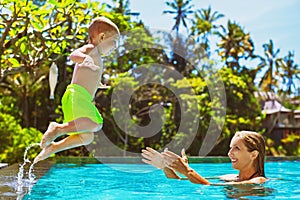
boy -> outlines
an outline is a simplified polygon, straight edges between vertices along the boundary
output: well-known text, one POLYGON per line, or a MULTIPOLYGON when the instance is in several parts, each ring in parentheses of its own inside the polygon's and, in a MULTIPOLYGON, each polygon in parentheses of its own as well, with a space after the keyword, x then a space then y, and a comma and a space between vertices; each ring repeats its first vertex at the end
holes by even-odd
POLYGON ((34 163, 36 163, 47 158, 52 154, 65 150, 76 147, 90 144, 94 138, 94 132, 101 130, 103 122, 102 117, 93 103, 93 98, 100 83, 103 69, 103 64, 100 55, 102 54, 106 55, 116 48, 116 44, 119 37, 119 31, 117 26, 110 20, 104 17, 100 17, 93 20, 88 30, 89 36, 89 43, 74 51, 70 56, 71 60, 76 63, 71 83, 67 88, 62 99, 62 105, 65 123, 59 124, 54 122, 50 123, 48 128, 43 137, 40 146, 43 149, 38 156, 34 159, 34 163), (62 140, 57 142, 53 142, 57 137, 68 134, 69 136, 62 140))

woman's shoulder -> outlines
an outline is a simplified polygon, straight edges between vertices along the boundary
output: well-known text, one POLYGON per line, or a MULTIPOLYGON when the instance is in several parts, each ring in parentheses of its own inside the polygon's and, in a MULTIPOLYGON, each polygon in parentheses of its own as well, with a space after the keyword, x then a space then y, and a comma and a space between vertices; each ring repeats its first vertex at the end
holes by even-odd
POLYGON ((229 181, 232 182, 233 181, 237 181, 238 177, 238 175, 236 174, 225 174, 227 175, 223 175, 219 176, 220 179, 224 181, 228 181, 227 182, 229 181))
POLYGON ((261 184, 266 182, 267 178, 260 176, 258 177, 256 177, 249 180, 251 182, 254 184, 261 184))
POLYGON ((227 175, 223 175, 219 177, 220 179, 229 183, 230 184, 234 184, 232 183, 239 184, 261 184, 266 182, 267 178, 261 176, 253 178, 249 180, 242 181, 238 181, 238 175, 234 174, 225 174, 227 175))

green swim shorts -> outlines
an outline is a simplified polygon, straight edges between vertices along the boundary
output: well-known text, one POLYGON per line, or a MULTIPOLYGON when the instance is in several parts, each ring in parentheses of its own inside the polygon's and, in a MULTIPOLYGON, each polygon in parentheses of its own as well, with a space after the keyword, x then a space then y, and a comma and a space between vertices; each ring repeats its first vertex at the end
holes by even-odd
POLYGON ((84 117, 86 117, 98 124, 102 124, 103 123, 103 119, 101 115, 96 107, 93 102, 93 98, 89 92, 83 87, 77 84, 69 84, 62 98, 62 108, 64 115, 64 122, 69 122, 76 119, 84 117))

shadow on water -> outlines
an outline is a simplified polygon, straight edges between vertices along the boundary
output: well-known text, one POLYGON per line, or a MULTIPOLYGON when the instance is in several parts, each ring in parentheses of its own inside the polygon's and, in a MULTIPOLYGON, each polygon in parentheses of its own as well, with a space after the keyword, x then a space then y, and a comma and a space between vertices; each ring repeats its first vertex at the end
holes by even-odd
POLYGON ((270 196, 273 194, 275 190, 271 188, 263 186, 264 185, 250 185, 247 184, 243 185, 231 185, 225 186, 223 190, 227 198, 232 198, 237 199, 235 198, 247 199, 247 197, 255 197, 270 196))

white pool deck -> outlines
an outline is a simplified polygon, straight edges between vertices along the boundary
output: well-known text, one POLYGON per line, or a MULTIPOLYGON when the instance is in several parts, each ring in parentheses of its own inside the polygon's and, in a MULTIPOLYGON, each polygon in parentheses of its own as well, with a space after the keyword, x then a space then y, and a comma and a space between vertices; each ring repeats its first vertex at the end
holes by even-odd
POLYGON ((7 167, 9 165, 6 163, 0 163, 0 169, 7 167))

